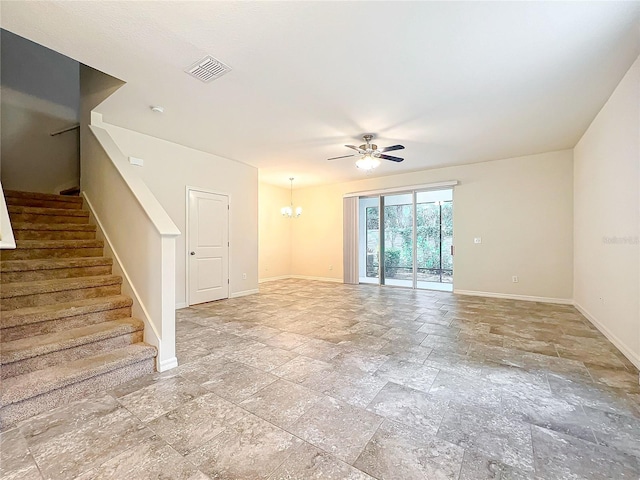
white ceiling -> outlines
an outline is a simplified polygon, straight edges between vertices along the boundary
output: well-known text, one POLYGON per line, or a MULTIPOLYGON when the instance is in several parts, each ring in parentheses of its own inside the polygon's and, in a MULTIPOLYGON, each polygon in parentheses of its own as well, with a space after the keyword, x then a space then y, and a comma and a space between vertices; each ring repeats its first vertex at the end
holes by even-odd
POLYGON ((358 144, 362 133, 374 132, 377 145, 405 144, 403 164, 384 162, 374 176, 572 148, 640 52, 640 2, 75 2, 1 2, 2 27, 128 82, 100 108, 106 121, 259 167, 261 180, 286 187, 294 175, 296 187, 361 178, 365 173, 357 170, 351 158, 329 162, 325 158, 349 154, 344 144, 358 144), (233 71, 207 85, 184 74, 183 69, 208 53, 233 67, 233 71), (152 114, 149 105, 163 105, 164 115, 152 114))

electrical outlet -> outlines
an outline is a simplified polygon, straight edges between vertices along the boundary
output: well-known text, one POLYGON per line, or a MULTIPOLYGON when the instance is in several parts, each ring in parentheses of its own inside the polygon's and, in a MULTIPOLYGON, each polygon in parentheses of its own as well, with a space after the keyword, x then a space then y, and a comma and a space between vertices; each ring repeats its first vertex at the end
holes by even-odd
POLYGON ((247 279, 247 274, 245 273, 242 274, 242 279, 245 280, 247 279))
POLYGON ((518 276, 512 276, 512 282, 514 283, 518 283, 519 281, 518 276))
POLYGON ((329 270, 332 271, 333 269, 333 265, 329 265, 329 270))
POLYGON ((482 241, 481 237, 475 237, 474 240, 474 244, 481 244, 482 242, 482 241))

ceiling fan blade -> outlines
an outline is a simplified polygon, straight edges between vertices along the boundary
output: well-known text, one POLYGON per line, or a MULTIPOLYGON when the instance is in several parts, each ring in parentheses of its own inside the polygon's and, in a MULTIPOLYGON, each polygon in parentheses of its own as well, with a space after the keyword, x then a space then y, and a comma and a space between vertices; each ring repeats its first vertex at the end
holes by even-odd
POLYGON ((353 149, 357 151, 361 154, 365 152, 358 147, 353 145, 345 145, 345 147, 353 149))
POLYGON ((344 158, 356 156, 356 154, 351 154, 353 155, 349 155, 334 157, 327 159, 328 160, 332 160, 344 158))
POLYGON ((394 145, 392 146, 386 147, 382 149, 381 148, 381 152, 386 152, 404 149, 405 147, 402 145, 394 145))
POLYGON ((401 158, 382 154, 382 155, 379 156, 379 158, 396 162, 401 162, 405 159, 401 158))

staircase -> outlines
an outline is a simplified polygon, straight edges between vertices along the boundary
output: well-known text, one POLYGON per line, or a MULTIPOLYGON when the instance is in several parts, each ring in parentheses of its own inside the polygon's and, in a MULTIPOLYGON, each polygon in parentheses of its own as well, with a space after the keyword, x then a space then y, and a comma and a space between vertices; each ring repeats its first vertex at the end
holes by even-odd
POLYGON ((143 343, 143 322, 131 317, 132 299, 121 294, 121 277, 112 274, 112 259, 103 256, 103 242, 96 239, 96 226, 89 224, 89 212, 82 210, 82 198, 26 192, 4 191, 17 246, 16 250, 1 250, 0 258, 0 430, 7 429, 17 422, 70 401, 117 385, 155 370, 156 348, 143 343))

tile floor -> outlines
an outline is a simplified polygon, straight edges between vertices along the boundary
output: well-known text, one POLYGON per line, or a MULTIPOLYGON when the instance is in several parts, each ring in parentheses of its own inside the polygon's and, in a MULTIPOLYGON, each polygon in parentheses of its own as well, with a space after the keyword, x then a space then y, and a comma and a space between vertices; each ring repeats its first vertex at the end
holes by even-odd
POLYGON ((178 311, 177 350, 180 366, 172 371, 149 376, 29 420, 1 434, 2 458, 0 476, 4 479, 169 479, 173 480, 240 479, 300 480, 323 479, 447 479, 470 480, 638 479, 640 475, 640 393, 637 370, 572 307, 458 296, 447 293, 288 280, 263 284, 259 295, 196 306, 178 311))

